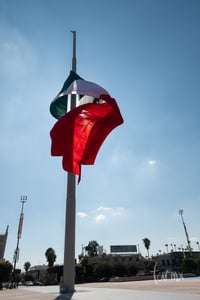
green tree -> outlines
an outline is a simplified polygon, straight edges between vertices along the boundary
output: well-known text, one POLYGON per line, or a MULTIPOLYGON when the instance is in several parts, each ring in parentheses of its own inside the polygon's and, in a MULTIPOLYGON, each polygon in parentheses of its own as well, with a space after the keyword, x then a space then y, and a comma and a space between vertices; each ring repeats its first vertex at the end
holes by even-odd
POLYGON ((27 281, 34 281, 34 280, 33 276, 29 274, 25 274, 24 276, 24 280, 27 281))
POLYGON ((136 275, 139 270, 139 269, 135 264, 131 264, 127 266, 128 272, 128 276, 136 276, 136 275))
POLYGON ((45 254, 48 264, 49 267, 53 266, 55 261, 56 261, 56 257, 55 250, 52 248, 48 248, 45 253, 45 254))
POLYGON ((31 266, 31 263, 28 261, 24 263, 24 268, 26 273, 30 268, 31 266))
POLYGON ((197 273, 196 273, 199 277, 200 275, 200 259, 198 259, 196 260, 197 266, 197 273))
POLYGON ((182 263, 182 271, 185 273, 192 273, 197 274, 198 270, 198 264, 196 260, 192 258, 185 258, 182 263))
POLYGON ((145 270, 145 271, 150 272, 148 271, 153 271, 155 264, 155 262, 151 260, 146 260, 145 262, 144 260, 145 270))
POLYGON ((12 269, 12 265, 9 261, 5 261, 5 262, 0 263, 0 289, 2 289, 2 283, 5 282, 9 281, 11 276, 12 269))
POLYGON ((12 275, 13 278, 12 278, 15 283, 18 283, 20 281, 21 277, 21 269, 15 269, 12 275))
POLYGON ((115 276, 127 276, 128 272, 128 269, 126 264, 120 263, 116 263, 114 266, 114 272, 115 276))
POLYGON ((99 245, 95 240, 90 241, 88 244, 89 245, 85 247, 85 249, 87 252, 89 257, 92 257, 97 256, 97 249, 99 245))
POLYGON ((85 277, 85 271, 86 273, 84 266, 83 266, 80 264, 76 264, 75 267, 75 281, 76 283, 80 283, 84 281, 85 277))
POLYGON ((151 241, 147 238, 144 238, 143 241, 145 247, 147 251, 147 255, 149 259, 149 250, 151 241))
POLYGON ((108 263, 103 263, 99 262, 101 263, 97 263, 94 268, 94 272, 95 276, 97 279, 105 278, 109 279, 108 278, 112 277, 112 276, 114 273, 114 266, 112 264, 108 263))

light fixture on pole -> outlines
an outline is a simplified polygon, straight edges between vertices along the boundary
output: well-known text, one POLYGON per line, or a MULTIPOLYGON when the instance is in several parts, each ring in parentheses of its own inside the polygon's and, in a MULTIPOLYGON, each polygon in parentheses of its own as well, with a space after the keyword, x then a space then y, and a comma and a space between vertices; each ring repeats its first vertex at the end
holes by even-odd
POLYGON ((191 257, 192 255, 192 251, 190 243, 189 237, 185 223, 183 217, 183 209, 181 209, 180 208, 179 213, 181 216, 182 221, 185 233, 188 246, 188 250, 189 250, 191 257))

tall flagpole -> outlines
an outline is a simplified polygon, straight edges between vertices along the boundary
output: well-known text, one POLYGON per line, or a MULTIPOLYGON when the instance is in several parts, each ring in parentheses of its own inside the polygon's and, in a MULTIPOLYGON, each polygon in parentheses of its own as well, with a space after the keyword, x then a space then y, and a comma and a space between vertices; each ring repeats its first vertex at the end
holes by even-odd
MULTIPOLYGON (((63 293, 74 292, 75 274, 75 229, 76 207, 76 188, 75 190, 76 175, 72 173, 68 172, 67 183, 66 209, 65 231, 64 254, 63 278, 63 281, 60 286, 60 292, 63 293)), ((76 72, 76 31, 71 31, 73 35, 73 48, 72 67, 72 71, 76 72)), ((76 106, 76 95, 71 94, 71 110, 76 106)))

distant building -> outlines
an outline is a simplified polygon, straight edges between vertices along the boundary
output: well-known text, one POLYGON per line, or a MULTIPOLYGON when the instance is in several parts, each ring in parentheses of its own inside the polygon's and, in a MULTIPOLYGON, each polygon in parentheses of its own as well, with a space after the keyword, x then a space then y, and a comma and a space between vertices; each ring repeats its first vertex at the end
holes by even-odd
POLYGON ((6 234, 0 234, 0 262, 4 260, 4 257, 6 245, 8 233, 8 229, 9 227, 8 225, 5 233, 6 234))
POLYGON ((175 251, 173 251, 169 253, 164 253, 154 257, 152 257, 152 259, 156 264, 157 262, 157 267, 158 269, 167 270, 181 270, 184 258, 187 258, 200 259, 200 251, 194 251, 190 254, 189 252, 175 251))
POLYGON ((32 276, 32 278, 34 282, 38 282, 38 281, 44 284, 46 284, 47 278, 47 272, 48 266, 46 265, 36 265, 32 267, 28 270, 28 271, 24 273, 24 275, 28 275, 32 276))
POLYGON ((144 267, 144 261, 143 257, 139 254, 124 254, 120 253, 122 254, 105 254, 92 257, 88 257, 88 265, 94 265, 98 263, 109 263, 113 265, 118 263, 122 263, 127 265, 134 264, 138 266, 139 268, 144 267))

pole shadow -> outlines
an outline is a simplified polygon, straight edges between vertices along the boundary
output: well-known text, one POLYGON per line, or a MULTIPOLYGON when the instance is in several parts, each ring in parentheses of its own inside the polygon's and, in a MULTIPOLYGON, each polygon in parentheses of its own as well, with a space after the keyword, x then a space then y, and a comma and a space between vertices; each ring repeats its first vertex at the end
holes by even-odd
POLYGON ((65 293, 61 294, 54 299, 56 300, 71 300, 74 293, 75 292, 71 292, 69 293, 65 293))

